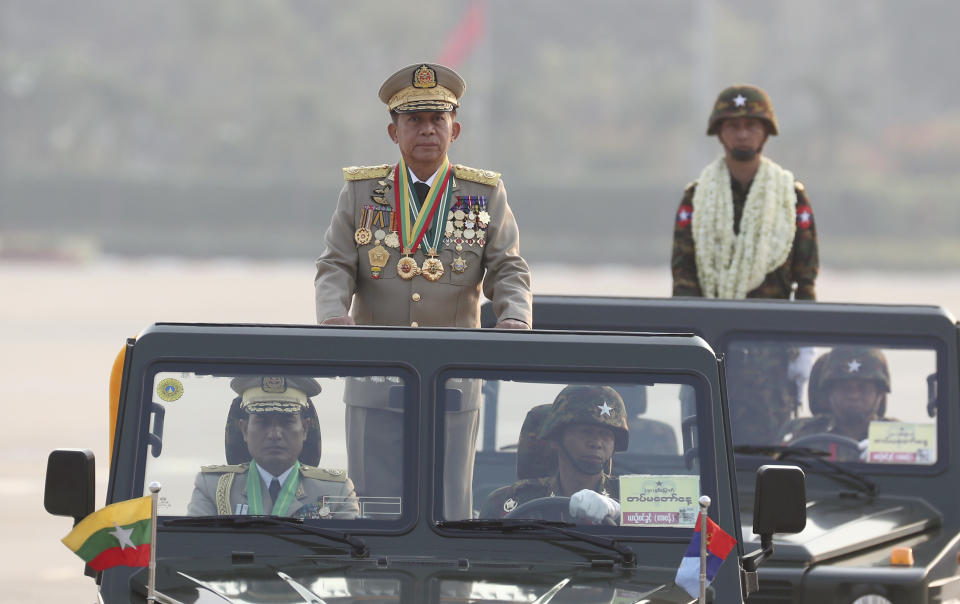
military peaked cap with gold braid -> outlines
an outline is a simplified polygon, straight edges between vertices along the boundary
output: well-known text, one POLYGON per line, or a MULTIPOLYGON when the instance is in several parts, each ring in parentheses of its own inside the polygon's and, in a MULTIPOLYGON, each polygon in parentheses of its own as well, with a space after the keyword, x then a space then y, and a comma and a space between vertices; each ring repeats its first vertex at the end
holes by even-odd
POLYGON ((321 390, 320 384, 311 378, 299 376, 242 376, 231 379, 230 387, 241 396, 240 409, 248 413, 297 413, 310 409, 309 397, 319 394, 321 390))
POLYGON ((379 90, 379 99, 387 105, 389 110, 399 113, 406 113, 426 111, 449 112, 459 107, 459 99, 464 93, 466 85, 463 79, 453 70, 442 65, 421 63, 404 67, 387 78, 379 90))

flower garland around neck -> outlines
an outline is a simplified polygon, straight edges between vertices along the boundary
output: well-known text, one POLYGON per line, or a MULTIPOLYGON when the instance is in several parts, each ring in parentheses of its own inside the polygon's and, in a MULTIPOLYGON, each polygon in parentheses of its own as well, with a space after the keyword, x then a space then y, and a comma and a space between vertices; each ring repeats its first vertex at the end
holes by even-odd
POLYGON ((796 231, 796 207, 797 199, 793 174, 763 156, 745 202, 738 233, 734 233, 734 216, 730 174, 723 154, 704 169, 698 179, 692 202, 694 208, 691 225, 694 242, 698 275, 703 297, 741 299, 763 282, 767 274, 783 264, 789 255, 796 231))

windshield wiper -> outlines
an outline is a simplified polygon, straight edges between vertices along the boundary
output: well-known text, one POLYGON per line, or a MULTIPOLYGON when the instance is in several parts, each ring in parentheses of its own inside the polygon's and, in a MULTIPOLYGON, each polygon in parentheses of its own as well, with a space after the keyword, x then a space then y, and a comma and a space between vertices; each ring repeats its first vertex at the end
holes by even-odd
POLYGON ((226 516, 205 516, 176 518, 164 520, 164 526, 244 527, 281 526, 294 528, 302 532, 326 538, 332 541, 343 543, 350 545, 352 557, 363 558, 369 556, 369 551, 363 539, 344 532, 320 528, 304 524, 304 519, 284 517, 259 515, 249 515, 239 516, 230 515, 226 516))
POLYGON ((810 470, 810 464, 804 461, 809 460, 814 460, 835 472, 826 474, 833 479, 870 497, 877 496, 877 484, 863 476, 851 471, 832 461, 825 459, 827 452, 810 448, 785 445, 739 445, 734 447, 735 453, 773 456, 776 460, 785 460, 789 458, 794 458, 800 466, 810 470))
POLYGON ((558 521, 531 519, 467 519, 451 521, 437 521, 437 527, 446 528, 486 531, 496 531, 506 533, 517 531, 529 531, 544 530, 557 533, 574 539, 592 544, 613 551, 617 553, 619 562, 627 566, 633 566, 636 562, 636 557, 633 551, 616 540, 598 536, 582 531, 570 528, 576 526, 574 523, 558 521))

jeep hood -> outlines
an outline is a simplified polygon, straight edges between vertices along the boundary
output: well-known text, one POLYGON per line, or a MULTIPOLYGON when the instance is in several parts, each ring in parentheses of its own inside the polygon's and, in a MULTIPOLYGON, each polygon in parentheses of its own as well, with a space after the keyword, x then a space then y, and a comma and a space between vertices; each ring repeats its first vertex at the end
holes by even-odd
MULTIPOLYGON (((814 494, 808 496, 806 528, 799 534, 776 536, 774 542, 775 551, 773 559, 813 564, 868 549, 880 544, 900 540, 941 525, 941 516, 925 502, 916 499, 897 497, 847 497, 814 494)), ((752 498, 741 502, 743 541, 747 551, 759 548, 759 536, 752 534, 752 498)))
MULTIPOLYGON (((693 601, 686 592, 673 584, 674 569, 650 569, 629 575, 620 572, 567 565, 527 563, 480 563, 476 567, 458 568, 435 558, 423 557, 407 560, 352 562, 348 560, 330 561, 274 558, 270 563, 217 566, 196 558, 169 558, 158 563, 156 585, 161 595, 157 602, 202 604, 253 603, 291 604, 414 603, 442 604, 468 601, 473 602, 560 604, 571 603, 632 603, 641 600, 655 604, 687 604, 693 601)), ((130 577, 131 591, 145 596, 147 572, 143 569, 130 577)))

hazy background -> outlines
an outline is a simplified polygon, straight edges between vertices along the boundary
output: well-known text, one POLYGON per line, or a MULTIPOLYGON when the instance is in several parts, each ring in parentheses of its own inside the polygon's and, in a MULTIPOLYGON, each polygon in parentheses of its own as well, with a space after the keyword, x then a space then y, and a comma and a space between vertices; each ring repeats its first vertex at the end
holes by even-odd
POLYGON ((771 93, 782 133, 769 141, 765 152, 805 182, 819 224, 824 266, 924 269, 960 266, 960 207, 953 194, 960 186, 960 79, 958 74, 960 3, 931 0, 815 0, 525 1, 237 1, 2 0, 0 9, 0 237, 9 249, 59 245, 80 253, 274 258, 315 257, 342 181, 341 166, 396 162, 397 151, 386 135, 387 113, 376 92, 387 75, 409 63, 438 59, 452 64, 469 83, 459 116, 465 130, 450 152, 454 162, 501 171, 523 231, 523 251, 531 260, 610 262, 659 267, 669 259, 671 225, 683 188, 720 149, 704 130, 718 90, 732 83, 753 82, 771 93))
POLYGON ((398 152, 386 136, 387 112, 375 95, 384 78, 405 64, 440 59, 454 66, 469 83, 459 116, 465 130, 450 152, 454 162, 501 171, 522 230, 522 250, 533 266, 535 292, 665 296, 670 292, 668 261, 673 219, 683 188, 720 149, 704 132, 714 97, 728 83, 749 82, 765 87, 773 99, 782 130, 764 151, 805 182, 818 222, 823 272, 817 286, 822 300, 935 303, 960 310, 960 208, 954 192, 960 188, 960 79, 958 75, 960 4, 917 0, 823 1, 697 0, 563 2, 530 0, 388 2, 119 0, 0 0, 0 381, 6 415, 0 429, 0 583, 11 602, 94 601, 80 561, 60 543, 71 522, 42 512, 45 457, 55 447, 91 447, 98 457, 98 506, 103 504, 107 466, 107 383, 110 365, 125 340, 155 321, 313 322, 313 265, 347 165, 396 162, 398 152))

